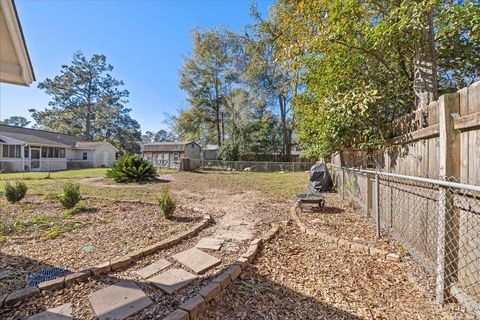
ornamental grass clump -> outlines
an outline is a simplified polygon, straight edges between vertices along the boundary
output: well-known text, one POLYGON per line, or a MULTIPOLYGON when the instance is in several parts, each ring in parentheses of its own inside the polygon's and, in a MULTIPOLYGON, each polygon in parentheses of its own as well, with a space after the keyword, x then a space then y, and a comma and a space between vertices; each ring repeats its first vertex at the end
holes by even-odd
POLYGON ((151 162, 138 156, 125 156, 118 160, 114 167, 110 169, 106 172, 107 177, 112 178, 114 181, 122 183, 133 182, 140 182, 151 181, 155 179, 156 175, 156 171, 151 162))
POLYGON ((176 208, 176 201, 171 197, 169 192, 169 188, 165 186, 165 187, 162 188, 162 192, 160 197, 156 197, 162 214, 166 219, 171 219, 176 208))
POLYGON ((59 200, 63 207, 67 209, 70 209, 74 207, 81 199, 80 188, 80 184, 70 182, 63 185, 63 192, 64 193, 59 196, 59 200))
POLYGON ((27 192, 28 188, 25 182, 21 181, 16 181, 15 184, 11 184, 10 182, 6 182, 5 187, 5 196, 8 202, 13 203, 17 202, 24 198, 27 192))

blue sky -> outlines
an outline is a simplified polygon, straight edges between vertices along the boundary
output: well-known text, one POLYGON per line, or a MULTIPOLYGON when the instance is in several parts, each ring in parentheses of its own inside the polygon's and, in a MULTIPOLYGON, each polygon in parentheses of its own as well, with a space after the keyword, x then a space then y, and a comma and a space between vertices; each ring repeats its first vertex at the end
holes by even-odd
MULTIPOLYGON (((125 88, 130 91, 129 106, 132 110, 131 115, 141 124, 142 132, 167 128, 164 113, 174 114, 179 106, 184 103, 185 95, 178 87, 178 70, 182 64, 182 57, 191 51, 190 30, 195 27, 205 28, 222 27, 238 31, 242 30, 243 26, 254 21, 248 14, 250 0, 180 0, 176 1, 156 0, 145 1, 67 0, 63 1, 17 0, 16 4, 37 81, 28 88, 4 84, 0 84, 0 115, 1 119, 16 115, 24 116, 31 120, 28 108, 44 109, 48 104, 49 96, 37 88, 38 82, 59 74, 61 65, 69 63, 74 52, 80 50, 87 56, 97 53, 106 55, 109 63, 114 66, 113 76, 125 82, 125 88)), ((259 0, 257 6, 265 16, 274 0, 259 0)))

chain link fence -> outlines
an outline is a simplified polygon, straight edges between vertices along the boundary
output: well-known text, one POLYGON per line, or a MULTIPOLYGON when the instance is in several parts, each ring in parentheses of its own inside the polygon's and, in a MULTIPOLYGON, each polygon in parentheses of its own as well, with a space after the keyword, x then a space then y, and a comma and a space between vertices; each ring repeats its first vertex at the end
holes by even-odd
POLYGON ((411 255, 415 261, 423 267, 425 271, 436 279, 435 286, 436 301, 441 304, 447 302, 459 302, 480 319, 480 186, 456 183, 453 179, 437 180, 397 174, 340 167, 331 167, 337 191, 346 199, 351 199, 354 205, 361 210, 376 224, 378 236, 388 234, 402 244, 403 249, 411 255))
POLYGON ((191 159, 192 167, 202 170, 232 171, 264 172, 278 172, 282 171, 286 172, 305 171, 310 169, 310 167, 316 162, 273 162, 251 161, 234 161, 212 160, 199 160, 191 159))

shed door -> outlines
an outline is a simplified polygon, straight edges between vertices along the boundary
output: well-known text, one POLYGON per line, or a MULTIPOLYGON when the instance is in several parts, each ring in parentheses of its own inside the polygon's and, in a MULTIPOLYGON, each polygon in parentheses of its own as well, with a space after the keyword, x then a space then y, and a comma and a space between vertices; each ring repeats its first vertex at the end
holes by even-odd
POLYGON ((109 164, 109 152, 107 151, 103 151, 103 162, 104 166, 108 166, 109 164))

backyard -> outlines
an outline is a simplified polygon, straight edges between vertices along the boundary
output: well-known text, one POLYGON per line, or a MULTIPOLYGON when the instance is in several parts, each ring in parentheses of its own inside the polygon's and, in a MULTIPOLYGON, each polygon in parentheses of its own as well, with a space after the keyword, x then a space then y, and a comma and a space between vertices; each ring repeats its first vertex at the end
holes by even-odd
MULTIPOLYGON (((72 303, 73 317, 93 320, 95 313, 86 297, 121 280, 133 280, 153 302, 134 317, 144 319, 161 319, 211 281, 217 272, 227 267, 248 247, 248 241, 266 234, 272 224, 289 220, 294 195, 306 189, 307 174, 303 172, 283 173, 193 172, 162 171, 154 182, 119 184, 105 177, 105 169, 88 169, 50 173, 26 173, 4 174, 0 176, 0 190, 4 189, 5 181, 21 178, 29 187, 26 199, 11 205, 1 195, 0 206, 2 210, 0 295, 26 287, 28 274, 54 266, 71 273, 135 251, 183 232, 202 220, 202 212, 208 212, 214 221, 197 235, 174 246, 143 258, 127 268, 50 293, 46 291, 25 303, 2 309, 0 315, 4 318, 21 319, 65 303, 72 303), (203 237, 226 238, 220 250, 207 252, 222 261, 185 287, 170 296, 136 275, 135 271, 160 258, 170 260, 169 256, 192 246, 203 237), (75 212, 69 212, 60 206, 56 198, 65 182, 79 182, 83 199, 75 212), (179 206, 172 219, 162 218, 156 199, 162 187, 168 185, 179 206)), ((368 255, 332 248, 320 239, 300 233, 296 224, 290 221, 271 242, 265 244, 258 258, 226 292, 226 297, 217 300, 213 308, 207 311, 204 319, 279 319, 283 318, 298 319, 340 318, 345 319, 447 319, 465 316, 460 309, 438 307, 431 300, 428 277, 423 278, 406 256, 402 262, 379 260, 368 255)), ((336 194, 327 195, 327 206, 322 212, 306 209, 301 218, 306 224, 331 235, 352 240, 399 254, 403 254, 401 246, 385 237, 379 240, 375 238, 374 227, 336 194)))

